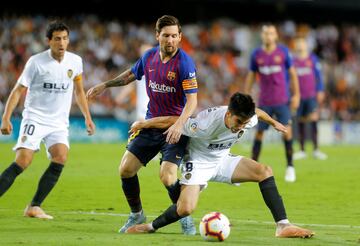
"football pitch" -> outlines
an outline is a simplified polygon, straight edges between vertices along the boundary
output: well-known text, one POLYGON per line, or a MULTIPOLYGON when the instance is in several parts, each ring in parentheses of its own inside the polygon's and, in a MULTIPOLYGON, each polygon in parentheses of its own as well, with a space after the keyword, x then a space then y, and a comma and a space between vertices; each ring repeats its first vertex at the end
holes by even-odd
MULTIPOLYGON (((35 192, 39 178, 49 163, 43 150, 35 156, 33 163, 24 173, 19 176, 11 188, 0 200, 0 245, 153 245, 208 245, 212 243, 203 241, 200 235, 192 236, 183 236, 178 222, 161 229, 154 234, 138 235, 117 234, 118 230, 126 220, 129 210, 121 188, 121 184, 118 175, 118 165, 125 148, 125 144, 72 144, 68 162, 56 187, 42 205, 45 211, 56 218, 50 222, 22 217, 23 209, 31 200, 35 192)), ((272 166, 280 193, 283 197, 290 222, 315 230, 316 236, 310 239, 279 239, 274 237, 275 227, 270 213, 263 201, 257 183, 243 183, 240 187, 210 182, 208 187, 201 195, 197 210, 193 215, 197 226, 201 217, 210 211, 218 211, 223 213, 229 218, 232 225, 230 236, 221 245, 360 245, 360 221, 359 146, 329 146, 321 148, 329 155, 328 161, 315 161, 311 156, 307 159, 295 162, 297 169, 297 182, 289 184, 284 182, 285 162, 284 151, 282 145, 264 144, 260 161, 272 166)), ((149 222, 170 205, 166 190, 162 185, 158 177, 159 167, 158 161, 153 161, 146 168, 142 168, 139 174, 143 206, 149 222)), ((13 161, 14 154, 11 150, 12 144, 0 143, 0 173, 13 161)), ((231 151, 235 154, 250 155, 250 146, 237 145, 231 151)))

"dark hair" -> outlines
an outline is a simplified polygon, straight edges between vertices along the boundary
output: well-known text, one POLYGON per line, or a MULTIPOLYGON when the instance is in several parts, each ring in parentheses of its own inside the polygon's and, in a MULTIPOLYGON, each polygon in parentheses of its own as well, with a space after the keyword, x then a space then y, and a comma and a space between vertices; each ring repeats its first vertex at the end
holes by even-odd
POLYGON ((231 96, 230 102, 228 106, 228 110, 229 110, 231 114, 238 116, 242 118, 248 119, 255 115, 255 104, 251 96, 249 95, 237 92, 231 96))
POLYGON ((51 40, 53 36, 53 32, 58 31, 67 31, 67 32, 69 36, 69 29, 67 25, 65 23, 57 21, 52 21, 48 26, 46 32, 46 37, 50 40, 51 40))
POLYGON ((181 33, 181 26, 178 19, 176 17, 168 15, 164 15, 158 19, 156 23, 156 27, 155 29, 157 33, 160 33, 163 27, 177 25, 179 30, 179 33, 181 33))

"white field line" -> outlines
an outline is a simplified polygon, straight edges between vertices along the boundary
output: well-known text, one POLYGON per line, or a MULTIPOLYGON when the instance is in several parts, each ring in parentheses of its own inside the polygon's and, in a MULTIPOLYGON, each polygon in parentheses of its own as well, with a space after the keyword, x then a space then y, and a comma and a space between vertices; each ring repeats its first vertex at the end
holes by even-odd
MULTIPOLYGON (((130 214, 112 213, 103 212, 87 211, 56 211, 57 214, 69 215, 73 214, 84 215, 107 216, 126 217, 130 216, 128 215, 130 214)), ((360 226, 356 225, 352 225, 330 224, 319 224, 299 223, 295 223, 296 225, 303 226, 321 227, 332 228, 356 229, 360 229, 360 226)), ((268 221, 247 220, 243 220, 234 218, 232 218, 229 220, 247 224, 263 224, 274 225, 274 222, 268 221)), ((10 211, 11 209, 0 208, 0 211, 10 211)), ((146 215, 147 217, 151 218, 155 218, 158 216, 152 215, 146 215)), ((194 217, 195 220, 199 220, 202 218, 198 218, 194 217)))
MULTIPOLYGON (((129 217, 129 214, 113 213, 98 212, 92 211, 88 212, 82 211, 72 211, 66 212, 62 211, 64 212, 59 212, 57 213, 64 214, 81 214, 88 215, 107 216, 129 217)), ((360 226, 355 225, 351 225, 331 224, 317 224, 299 223, 295 223, 296 225, 305 226, 321 227, 336 228, 356 229, 360 229, 360 226)), ((245 220, 244 220, 233 218, 230 219, 230 220, 242 223, 255 224, 265 224, 274 225, 274 222, 268 221, 245 220)), ((152 218, 156 218, 158 216, 150 215, 145 215, 148 217, 152 218)), ((201 220, 201 218, 196 218, 194 217, 195 220, 201 220)))

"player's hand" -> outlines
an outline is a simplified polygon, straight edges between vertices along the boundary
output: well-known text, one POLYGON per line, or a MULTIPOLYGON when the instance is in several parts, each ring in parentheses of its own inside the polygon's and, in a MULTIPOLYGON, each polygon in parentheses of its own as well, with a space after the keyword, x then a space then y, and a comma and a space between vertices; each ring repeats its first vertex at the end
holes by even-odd
POLYGON ((89 136, 93 135, 95 132, 96 127, 95 125, 91 119, 86 119, 85 121, 87 132, 89 136))
POLYGON ((128 132, 128 133, 133 134, 142 129, 143 127, 143 121, 135 121, 131 126, 129 131, 128 132))
POLYGON ((97 85, 93 87, 92 87, 87 91, 86 96, 87 100, 91 100, 93 99, 100 94, 106 89, 105 84, 101 84, 103 83, 97 85))
POLYGON ((167 134, 166 141, 167 142, 171 144, 175 144, 179 141, 182 134, 182 125, 176 122, 175 124, 174 124, 163 133, 163 134, 167 134))
POLYGON ((300 102, 300 97, 298 96, 292 96, 290 102, 290 108, 292 113, 295 113, 297 110, 299 106, 300 102))
POLYGON ((4 120, 3 118, 1 125, 1 133, 4 135, 8 135, 12 133, 13 127, 10 120, 4 120))
POLYGON ((276 120, 273 126, 274 128, 275 129, 280 132, 285 133, 287 132, 287 127, 284 126, 284 125, 277 121, 276 120))

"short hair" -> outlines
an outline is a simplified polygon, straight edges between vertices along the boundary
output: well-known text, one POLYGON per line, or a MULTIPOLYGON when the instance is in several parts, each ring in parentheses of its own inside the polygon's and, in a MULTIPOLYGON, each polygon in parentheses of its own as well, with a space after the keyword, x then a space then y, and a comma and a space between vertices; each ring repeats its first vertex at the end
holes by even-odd
POLYGON ((181 33, 181 26, 179 21, 176 17, 169 15, 164 15, 158 19, 156 23, 156 27, 155 29, 157 33, 160 33, 163 27, 177 25, 179 30, 179 33, 181 33))
POLYGON ((59 21, 52 21, 48 26, 46 32, 46 37, 50 40, 51 40, 55 31, 66 31, 68 34, 69 36, 69 30, 68 26, 64 23, 59 21))
POLYGON ((248 119, 255 115, 255 104, 251 96, 246 94, 243 94, 239 92, 237 92, 231 96, 230 102, 228 106, 228 110, 229 110, 231 114, 238 116, 242 118, 248 119))

